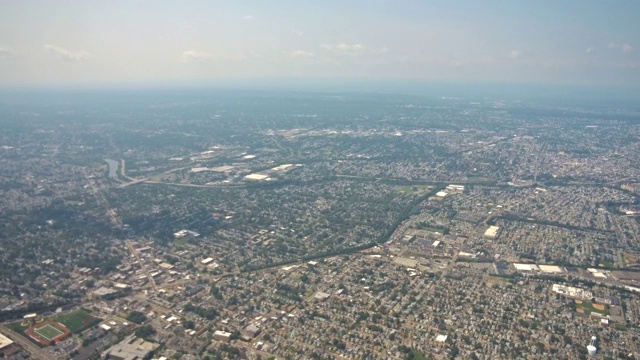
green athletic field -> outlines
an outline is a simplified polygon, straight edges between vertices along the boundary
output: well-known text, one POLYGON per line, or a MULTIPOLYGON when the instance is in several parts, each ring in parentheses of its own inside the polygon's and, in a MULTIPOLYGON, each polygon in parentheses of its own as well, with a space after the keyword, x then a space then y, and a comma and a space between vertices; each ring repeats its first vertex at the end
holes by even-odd
POLYGON ((44 338, 48 340, 51 340, 60 335, 64 334, 65 333, 61 330, 50 324, 47 324, 43 326, 34 330, 35 333, 44 338))

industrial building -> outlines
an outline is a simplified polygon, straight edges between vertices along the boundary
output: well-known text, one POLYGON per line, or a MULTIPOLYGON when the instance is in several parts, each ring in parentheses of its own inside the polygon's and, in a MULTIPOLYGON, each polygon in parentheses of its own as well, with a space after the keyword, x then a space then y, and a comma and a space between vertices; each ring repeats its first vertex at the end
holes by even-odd
POLYGON ((538 265, 538 266, 542 272, 546 273, 550 273, 557 274, 562 273, 566 270, 564 270, 560 267, 555 265, 538 265))

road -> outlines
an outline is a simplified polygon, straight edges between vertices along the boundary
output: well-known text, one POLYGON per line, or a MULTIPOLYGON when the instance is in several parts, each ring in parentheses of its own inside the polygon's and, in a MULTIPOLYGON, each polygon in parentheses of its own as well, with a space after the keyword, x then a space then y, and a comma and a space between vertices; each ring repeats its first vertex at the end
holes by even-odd
POLYGON ((51 355, 45 352, 38 346, 32 342, 28 339, 7 327, 5 325, 1 327, 3 333, 7 335, 16 343, 20 345, 24 349, 31 354, 31 356, 35 359, 47 360, 51 359, 51 355))
POLYGON ((119 185, 118 184, 118 188, 124 188, 133 185, 149 181, 152 178, 158 177, 164 175, 174 172, 182 170, 188 168, 190 168, 190 166, 184 166, 186 167, 182 167, 165 171, 159 174, 154 175, 143 178, 138 179, 130 182, 119 185))
POLYGON ((140 258, 137 251, 133 246, 133 245, 130 240, 126 240, 126 245, 130 252, 135 256, 136 260, 143 270, 147 277, 149 282, 154 290, 157 290, 157 286, 153 277, 149 272, 146 265, 140 258))

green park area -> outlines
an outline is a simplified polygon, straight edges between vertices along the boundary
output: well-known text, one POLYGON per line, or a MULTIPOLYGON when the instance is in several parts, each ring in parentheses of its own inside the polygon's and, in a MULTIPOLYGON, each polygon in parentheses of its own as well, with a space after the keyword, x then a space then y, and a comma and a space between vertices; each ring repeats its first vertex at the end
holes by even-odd
POLYGON ((19 333, 24 333, 31 325, 31 323, 18 321, 18 322, 11 323, 6 326, 10 328, 10 329, 19 333))
POLYGON ((58 322, 62 324, 66 327, 73 333, 77 333, 87 328, 100 322, 102 320, 93 316, 87 311, 83 309, 80 309, 69 313, 57 316, 53 320, 58 322))

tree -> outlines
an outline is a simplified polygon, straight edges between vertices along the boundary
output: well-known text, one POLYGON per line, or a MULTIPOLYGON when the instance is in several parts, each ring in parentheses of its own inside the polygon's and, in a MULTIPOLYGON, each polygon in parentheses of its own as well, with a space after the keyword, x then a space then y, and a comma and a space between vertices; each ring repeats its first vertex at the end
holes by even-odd
POLYGON ((128 320, 138 324, 141 324, 147 321, 147 318, 145 314, 139 311, 132 311, 132 312, 128 314, 127 319, 128 320))
POLYGON ((459 351, 458 347, 454 345, 452 349, 451 350, 450 355, 453 360, 456 356, 458 356, 460 351, 459 351))
POLYGON ((152 336, 156 333, 155 329, 150 325, 146 325, 136 329, 135 334, 138 337, 145 339, 147 339, 152 336))
POLYGON ((183 325, 185 329, 195 329, 195 323, 191 320, 187 320, 183 322, 183 325))

